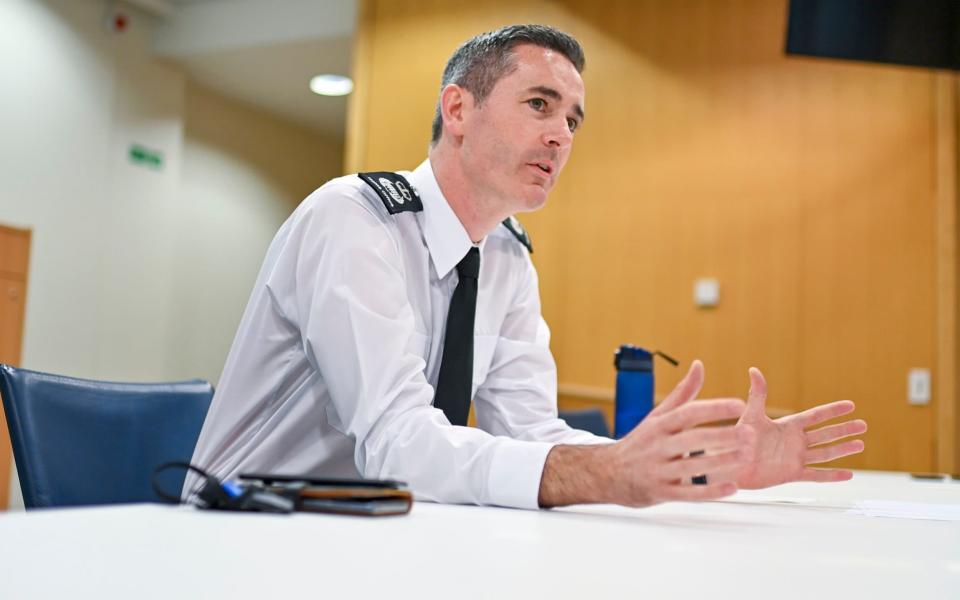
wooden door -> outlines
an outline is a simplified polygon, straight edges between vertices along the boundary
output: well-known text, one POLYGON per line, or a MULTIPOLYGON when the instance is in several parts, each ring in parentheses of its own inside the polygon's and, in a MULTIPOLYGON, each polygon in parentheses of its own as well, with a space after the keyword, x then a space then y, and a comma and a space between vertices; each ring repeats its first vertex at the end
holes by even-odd
MULTIPOLYGON (((0 363, 15 365, 19 364, 21 351, 24 319, 30 242, 31 231, 0 226, 0 363)), ((6 420, 0 410, 0 509, 5 509, 8 504, 8 485, 12 455, 6 420)))

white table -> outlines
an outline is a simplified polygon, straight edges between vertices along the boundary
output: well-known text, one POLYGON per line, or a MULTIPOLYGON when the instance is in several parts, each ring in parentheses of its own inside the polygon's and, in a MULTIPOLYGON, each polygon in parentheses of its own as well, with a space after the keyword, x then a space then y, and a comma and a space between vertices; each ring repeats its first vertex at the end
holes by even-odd
POLYGON ((793 484, 760 492, 742 492, 728 501, 695 504, 669 504, 638 510, 609 506, 582 506, 550 511, 528 511, 418 503, 407 517, 366 518, 313 515, 278 516, 205 512, 185 507, 142 505, 13 513, 0 517, 0 598, 257 598, 464 598, 868 598, 925 599, 960 598, 960 522, 870 517, 847 512, 858 501, 872 499, 960 506, 960 482, 917 482, 902 474, 860 472, 852 482, 840 484, 793 484))

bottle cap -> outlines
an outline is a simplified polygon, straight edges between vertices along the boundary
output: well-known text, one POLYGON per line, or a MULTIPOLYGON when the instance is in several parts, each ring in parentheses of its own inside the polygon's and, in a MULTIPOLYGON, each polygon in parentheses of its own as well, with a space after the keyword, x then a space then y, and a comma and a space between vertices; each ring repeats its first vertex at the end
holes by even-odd
POLYGON ((653 368, 652 364, 653 356, 657 354, 674 366, 680 364, 676 360, 661 351, 657 350, 651 352, 636 346, 626 344, 621 346, 615 353, 615 357, 614 364, 617 370, 637 371, 652 372, 653 368))
POLYGON ((618 371, 636 371, 651 372, 653 368, 652 361, 652 353, 642 348, 631 345, 621 345, 615 353, 614 365, 618 371))

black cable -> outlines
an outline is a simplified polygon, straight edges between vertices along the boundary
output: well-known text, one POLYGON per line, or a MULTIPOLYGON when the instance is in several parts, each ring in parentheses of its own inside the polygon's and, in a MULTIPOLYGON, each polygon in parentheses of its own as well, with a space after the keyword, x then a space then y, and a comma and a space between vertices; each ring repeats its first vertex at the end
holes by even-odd
POLYGON ((165 502, 173 504, 181 504, 181 498, 179 494, 175 496, 167 493, 161 487, 158 480, 158 476, 162 473, 172 468, 180 468, 188 471, 193 471, 202 476, 208 484, 219 487, 221 483, 216 478, 210 475, 204 470, 189 463, 180 461, 174 461, 162 464, 155 469, 151 477, 151 484, 156 495, 165 502))
MULTIPOLYGON (((264 489, 262 485, 248 484, 239 484, 231 482, 222 483, 219 479, 200 468, 186 462, 176 461, 162 464, 155 469, 151 477, 151 484, 156 495, 165 502, 173 504, 181 504, 181 497, 170 494, 163 490, 158 481, 158 476, 169 469, 178 468, 195 472, 203 477, 205 482, 196 495, 196 505, 203 509, 284 513, 290 513, 296 509, 296 499, 264 489)), ((193 496, 192 489, 189 497, 193 496)))

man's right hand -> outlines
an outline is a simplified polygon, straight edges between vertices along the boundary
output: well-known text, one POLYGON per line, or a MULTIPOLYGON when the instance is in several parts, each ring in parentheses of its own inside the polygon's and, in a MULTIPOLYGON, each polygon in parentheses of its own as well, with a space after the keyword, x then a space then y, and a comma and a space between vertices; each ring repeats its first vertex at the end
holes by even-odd
POLYGON ((737 472, 751 459, 755 433, 748 427, 725 426, 696 428, 707 423, 737 419, 744 411, 744 401, 737 399, 718 399, 693 402, 703 383, 704 371, 702 363, 694 361, 686 375, 666 399, 661 403, 632 431, 616 443, 599 446, 555 446, 548 456, 541 481, 540 506, 546 507, 589 502, 614 503, 628 506, 641 507, 673 500, 700 501, 717 499, 735 493, 737 472), (692 478, 706 474, 706 485, 693 485, 692 478))

